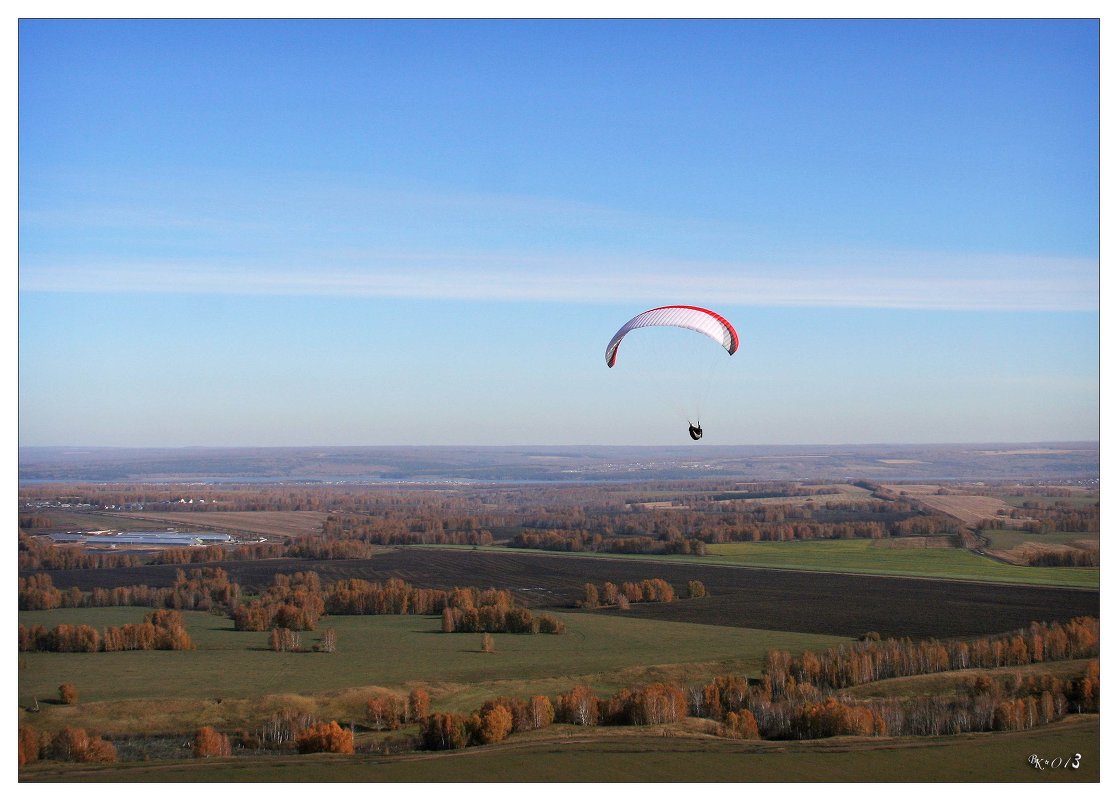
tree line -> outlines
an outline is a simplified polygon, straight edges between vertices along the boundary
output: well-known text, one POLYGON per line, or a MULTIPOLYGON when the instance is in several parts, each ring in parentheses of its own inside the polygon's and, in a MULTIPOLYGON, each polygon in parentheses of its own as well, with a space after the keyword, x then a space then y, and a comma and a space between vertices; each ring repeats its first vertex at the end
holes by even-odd
MULTIPOLYGON (((1019 507, 1013 507, 999 510, 999 514, 1012 520, 1021 522, 1011 526, 1037 534, 1048 534, 1056 532, 1100 532, 1101 504, 1097 502, 1087 505, 1079 504, 1073 505, 1059 500, 1052 504, 1038 501, 1026 501, 1019 507)), ((997 529, 1007 527, 1004 519, 984 519, 978 523, 978 529, 997 529)))
POLYGON ((230 580, 226 571, 216 567, 204 567, 185 572, 179 569, 172 587, 151 588, 145 584, 111 588, 96 587, 86 593, 75 586, 63 591, 55 587, 49 574, 41 573, 19 578, 17 584, 19 609, 29 611, 68 608, 121 606, 141 606, 160 607, 193 611, 206 611, 216 608, 230 608, 236 604, 240 596, 240 586, 230 580))
MULTIPOLYGON (((675 590, 669 582, 659 577, 640 580, 617 583, 605 581, 600 590, 597 585, 588 582, 584 585, 583 598, 577 603, 580 607, 593 609, 602 606, 619 606, 626 609, 630 603, 661 602, 672 602, 676 596, 675 590)), ((705 588, 700 581, 688 581, 687 597, 703 597, 706 593, 705 588)))
POLYGON ((53 736, 40 731, 29 725, 20 725, 18 736, 19 768, 43 759, 88 763, 114 763, 118 757, 112 744, 95 735, 91 736, 82 728, 65 727, 53 736))
MULTIPOLYGON (((456 632, 563 633, 566 625, 550 614, 533 615, 527 608, 517 604, 511 592, 494 588, 456 587, 449 590, 415 587, 400 579, 372 582, 360 579, 341 579, 325 587, 314 570, 275 575, 271 584, 256 597, 242 601, 240 588, 221 567, 209 567, 177 572, 173 587, 153 588, 143 585, 108 589, 99 587, 86 592, 74 587, 63 591, 55 587, 49 574, 40 573, 18 579, 18 601, 20 610, 114 606, 147 606, 191 611, 226 610, 238 631, 314 631, 323 615, 372 615, 389 614, 442 615, 443 631, 456 632)), ((274 650, 302 650, 288 635, 280 635, 283 646, 274 650)))
POLYGON ((236 630, 265 631, 276 629, 313 631, 322 615, 441 615, 443 632, 538 633, 562 633, 566 628, 561 621, 548 614, 533 615, 530 610, 516 603, 511 592, 494 588, 456 587, 449 590, 416 587, 401 579, 393 578, 383 582, 372 582, 360 579, 342 579, 323 587, 317 574, 311 570, 286 576, 277 573, 272 585, 264 589, 258 597, 237 605, 230 613, 236 630))
POLYGON ((184 565, 228 561, 246 561, 279 558, 322 560, 371 558, 376 550, 373 544, 351 539, 331 539, 321 536, 299 537, 288 543, 255 543, 230 546, 216 544, 197 546, 164 548, 154 552, 136 553, 87 550, 82 544, 54 544, 51 540, 21 535, 17 568, 23 571, 37 570, 104 569, 122 568, 164 564, 184 565))
POLYGON ((89 625, 60 624, 49 630, 38 623, 26 628, 21 623, 18 628, 19 652, 43 651, 50 652, 86 653, 137 650, 192 650, 194 646, 179 611, 161 609, 146 614, 142 623, 106 627, 100 631, 89 625))
POLYGON ((1077 548, 1072 549, 1048 550, 1043 550, 1030 554, 1026 562, 1030 566, 1065 567, 1100 567, 1100 551, 1096 549, 1089 550, 1077 548))
POLYGON ((797 658, 786 651, 771 651, 767 656, 765 674, 773 686, 774 697, 778 697, 798 684, 805 683, 831 690, 836 690, 883 679, 973 668, 1000 668, 1025 665, 1037 662, 1096 657, 1099 650, 1099 622, 1097 618, 1079 617, 1066 622, 1032 623, 1029 628, 1009 634, 945 642, 934 639, 914 642, 908 639, 879 639, 869 636, 858 642, 833 648, 818 654, 807 650, 797 658))

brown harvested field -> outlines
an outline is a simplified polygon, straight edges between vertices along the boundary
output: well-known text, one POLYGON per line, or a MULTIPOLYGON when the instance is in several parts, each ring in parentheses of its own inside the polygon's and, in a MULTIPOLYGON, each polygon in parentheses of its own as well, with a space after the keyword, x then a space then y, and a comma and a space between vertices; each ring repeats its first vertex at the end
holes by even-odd
MULTIPOLYGON (((761 629, 855 636, 874 630, 883 636, 936 637, 974 636, 1017 629, 1035 621, 1061 620, 1081 615, 1099 616, 1099 591, 937 580, 672 563, 648 559, 606 559, 519 551, 503 552, 404 547, 366 560, 317 561, 284 559, 221 563, 236 581, 247 587, 266 586, 277 572, 315 571, 327 582, 349 577, 377 581, 397 576, 419 586, 447 588, 470 585, 510 589, 532 607, 570 607, 581 597, 584 584, 664 578, 681 590, 692 578, 703 582, 709 594, 706 598, 661 604, 633 604, 629 611, 600 610, 595 613, 761 629)), ((56 586, 63 588, 143 584, 162 586, 172 585, 178 565, 115 569, 50 571, 56 586)))
POLYGON ((328 512, 306 511, 264 512, 247 511, 240 512, 141 512, 119 513, 115 516, 135 521, 149 522, 155 525, 214 529, 237 535, 256 535, 277 539, 320 533, 322 525, 328 516, 328 512))
POLYGON ((967 525, 973 525, 984 519, 1000 518, 998 512, 1009 506, 1003 499, 981 495, 955 495, 919 494, 909 490, 909 494, 928 507, 960 520, 967 525))

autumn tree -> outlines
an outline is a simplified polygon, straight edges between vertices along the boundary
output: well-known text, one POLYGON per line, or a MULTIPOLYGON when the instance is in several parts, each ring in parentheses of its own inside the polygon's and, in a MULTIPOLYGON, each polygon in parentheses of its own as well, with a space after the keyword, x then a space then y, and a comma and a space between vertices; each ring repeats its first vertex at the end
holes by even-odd
POLYGON ((481 641, 481 650, 485 653, 493 653, 495 649, 494 639, 490 633, 483 633, 481 641))
POLYGON ((513 726, 512 714, 506 706, 497 704, 481 715, 480 725, 478 729, 477 738, 480 743, 487 744, 500 742, 508 737, 512 730, 513 726))
POLYGON ((203 726, 196 731, 193 744, 193 754, 195 758, 201 758, 215 756, 230 756, 232 752, 229 737, 208 726, 203 726))
POLYGON ((278 652, 295 652, 301 650, 300 644, 301 632, 286 628, 272 628, 269 640, 271 650, 278 652))
POLYGON ((51 740, 49 749, 52 756, 56 759, 63 761, 86 762, 116 762, 116 756, 115 747, 98 736, 90 737, 84 729, 65 727, 51 740))
POLYGON ((61 703, 67 705, 76 704, 78 700, 78 694, 76 689, 72 683, 63 683, 58 689, 61 703))
POLYGON ((436 712, 427 716, 423 721, 421 729, 421 736, 424 747, 430 750, 446 750, 464 748, 467 743, 466 718, 462 715, 454 713, 442 713, 436 712))
POLYGON ((555 718, 555 714, 553 706, 548 696, 538 695, 530 698, 528 707, 529 711, 529 718, 532 729, 541 729, 551 725, 555 718))
POLYGON ((409 693, 408 700, 408 705, 411 721, 418 721, 422 720, 428 716, 430 708, 430 696, 424 689, 416 688, 409 693))
POLYGON ((352 731, 341 727, 335 720, 328 723, 315 723, 303 731, 297 739, 297 747, 300 753, 335 753, 350 754, 354 753, 354 740, 352 731))
POLYGON ((597 587, 591 583, 584 584, 584 594, 580 605, 585 608, 593 609, 599 607, 599 593, 597 587))
POLYGON ((760 735, 757 722, 753 714, 747 709, 743 709, 738 712, 729 712, 725 717, 721 731, 724 736, 742 739, 759 739, 760 735))
POLYGON ((607 582, 601 586, 601 602, 607 606, 615 606, 617 603, 617 596, 621 593, 613 582, 607 582))
POLYGON ((371 726, 376 730, 397 729, 404 718, 404 703, 402 699, 392 694, 382 694, 374 696, 367 701, 366 708, 366 713, 371 726))
POLYGON ((537 621, 538 632, 542 634, 563 634, 566 629, 565 623, 551 615, 546 613, 538 616, 537 621))
POLYGON ((555 706, 557 720, 563 722, 586 726, 597 725, 599 702, 593 693, 590 687, 583 685, 574 687, 568 694, 558 696, 555 706))
POLYGON ((41 740, 40 733, 32 727, 24 725, 19 727, 18 734, 18 763, 19 767, 36 762, 40 758, 41 740))
POLYGON ((319 641, 314 648, 318 651, 325 653, 335 653, 337 649, 337 635, 335 629, 331 628, 327 628, 323 633, 319 641))

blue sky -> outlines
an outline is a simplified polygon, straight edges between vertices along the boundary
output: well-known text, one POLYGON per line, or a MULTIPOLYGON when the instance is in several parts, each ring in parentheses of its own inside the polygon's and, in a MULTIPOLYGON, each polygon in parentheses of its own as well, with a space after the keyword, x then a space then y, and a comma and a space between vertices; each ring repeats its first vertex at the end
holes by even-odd
POLYGON ((21 445, 678 444, 690 441, 670 394, 691 405, 694 385, 703 383, 704 444, 1015 441, 1099 438, 1099 27, 1094 21, 337 21, 22 21, 19 60, 19 439, 21 445), (743 348, 710 368, 685 354, 697 345, 635 331, 613 371, 601 355, 615 329, 645 308, 670 303, 709 305, 737 324, 743 348))

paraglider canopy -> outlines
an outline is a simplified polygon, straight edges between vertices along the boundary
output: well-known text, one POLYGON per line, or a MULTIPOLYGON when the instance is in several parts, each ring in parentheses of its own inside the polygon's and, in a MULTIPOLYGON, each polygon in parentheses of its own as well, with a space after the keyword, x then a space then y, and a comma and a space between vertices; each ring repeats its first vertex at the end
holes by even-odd
POLYGON ((638 315, 623 325, 610 341, 605 354, 607 366, 612 368, 616 362, 618 348, 623 338, 631 331, 638 328, 654 326, 665 326, 683 328, 705 335, 721 345, 732 356, 740 346, 737 332, 725 318, 710 310, 701 307, 677 305, 654 308, 638 315))
MULTIPOLYGON (((621 342, 629 332, 639 328, 652 327, 680 328, 698 333, 720 345, 729 355, 733 355, 739 348, 739 337, 732 324, 724 317, 708 309, 686 305, 673 305, 654 308, 637 315, 624 324, 610 340, 605 352, 607 367, 614 368, 621 342)), ((688 434, 694 442, 702 438, 703 431, 696 416, 696 423, 688 425, 688 434)), ((690 361, 682 367, 695 368, 690 361)), ((684 382, 697 385, 703 382, 684 382)))

